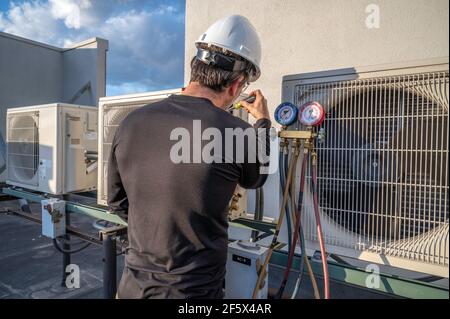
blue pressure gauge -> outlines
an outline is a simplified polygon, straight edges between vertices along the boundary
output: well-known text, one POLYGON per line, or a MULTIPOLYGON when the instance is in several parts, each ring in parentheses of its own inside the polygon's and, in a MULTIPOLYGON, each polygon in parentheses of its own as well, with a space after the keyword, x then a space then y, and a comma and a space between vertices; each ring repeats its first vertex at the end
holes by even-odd
POLYGON ((296 106, 293 104, 289 102, 284 102, 277 107, 275 111, 275 116, 274 114, 275 119, 280 125, 284 126, 288 126, 293 124, 297 119, 298 114, 298 110, 296 106))

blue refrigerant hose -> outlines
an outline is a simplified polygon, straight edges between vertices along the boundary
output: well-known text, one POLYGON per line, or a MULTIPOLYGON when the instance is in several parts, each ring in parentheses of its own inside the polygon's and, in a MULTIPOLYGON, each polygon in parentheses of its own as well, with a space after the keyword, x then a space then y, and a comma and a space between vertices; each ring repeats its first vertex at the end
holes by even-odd
MULTIPOLYGON (((286 182, 285 180, 287 175, 285 161, 287 161, 287 159, 288 155, 283 153, 283 152, 280 148, 279 159, 279 168, 280 184, 282 193, 286 186, 285 184, 286 182)), ((292 233, 291 229, 292 229, 290 217, 290 212, 289 205, 286 205, 286 217, 288 236, 288 251, 290 250, 292 237, 292 233)))

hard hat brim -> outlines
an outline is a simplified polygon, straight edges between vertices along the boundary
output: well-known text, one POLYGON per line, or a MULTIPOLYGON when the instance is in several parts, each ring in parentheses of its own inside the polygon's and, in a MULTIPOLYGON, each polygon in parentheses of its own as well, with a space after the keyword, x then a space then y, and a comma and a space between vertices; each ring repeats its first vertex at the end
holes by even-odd
POLYGON ((226 46, 225 45, 209 41, 205 41, 197 40, 195 44, 197 48, 199 44, 204 44, 208 46, 213 45, 223 49, 231 52, 243 58, 249 62, 255 67, 256 71, 254 74, 250 75, 249 82, 253 82, 260 78, 261 72, 259 65, 254 61, 252 61, 249 57, 242 54, 242 52, 238 52, 238 51, 226 46))

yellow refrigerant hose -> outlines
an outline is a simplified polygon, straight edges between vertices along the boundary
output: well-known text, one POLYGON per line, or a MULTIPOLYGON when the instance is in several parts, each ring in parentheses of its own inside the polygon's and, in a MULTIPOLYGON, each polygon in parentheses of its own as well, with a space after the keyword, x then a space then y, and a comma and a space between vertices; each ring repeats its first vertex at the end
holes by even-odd
POLYGON ((280 210, 278 222, 276 226, 273 238, 266 257, 260 271, 252 296, 253 299, 255 299, 260 288, 261 283, 265 277, 267 272, 267 267, 270 260, 272 254, 277 244, 278 237, 283 221, 285 209, 287 202, 292 178, 294 174, 299 155, 299 143, 295 141, 293 143, 294 151, 293 149, 294 154, 289 164, 287 180, 286 181, 286 188, 284 189, 282 203, 280 210))
POLYGON ((314 273, 311 266, 308 258, 306 254, 302 254, 305 261, 306 266, 308 271, 309 276, 313 287, 315 299, 320 299, 320 294, 318 286, 315 278, 314 273))
MULTIPOLYGON (((307 268, 308 274, 310 278, 314 292, 315 299, 321 299, 320 294, 318 286, 315 278, 314 273, 310 264, 306 251, 304 253, 302 250, 301 254, 307 268)), ((292 179, 292 183, 291 185, 292 189, 291 206, 291 211, 295 211, 297 208, 296 204, 295 191, 295 179, 292 179)), ((292 218, 294 225, 296 222, 296 217, 294 213, 293 218, 293 220, 292 218)), ((302 155, 306 157, 306 154, 302 155)))

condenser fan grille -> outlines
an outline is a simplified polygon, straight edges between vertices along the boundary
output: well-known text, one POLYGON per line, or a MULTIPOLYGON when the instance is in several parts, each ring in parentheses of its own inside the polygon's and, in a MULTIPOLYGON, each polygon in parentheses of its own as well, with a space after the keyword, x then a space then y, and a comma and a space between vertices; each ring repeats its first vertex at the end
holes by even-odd
POLYGON ((125 103, 118 105, 111 106, 109 105, 103 105, 102 114, 101 114, 103 121, 103 130, 101 139, 102 149, 100 156, 102 164, 99 170, 100 178, 100 183, 101 183, 99 191, 103 202, 106 202, 107 198, 107 179, 108 161, 111 150, 111 145, 116 131, 121 122, 126 118, 129 113, 138 108, 145 106, 147 103, 125 103))
MULTIPOLYGON (((341 235, 337 235, 332 231, 326 232, 327 243, 353 249, 376 251, 380 253, 448 265, 448 199, 447 195, 448 179, 448 72, 433 73, 303 85, 298 85, 296 89, 297 106, 309 101, 319 101, 326 109, 326 120, 322 125, 326 133, 325 142, 316 145, 318 156, 319 198, 322 214, 341 235)), ((310 240, 317 240, 313 226, 308 234, 310 240)))
POLYGON ((38 181, 39 153, 39 139, 38 116, 38 112, 32 112, 30 113, 25 113, 9 115, 8 120, 8 178, 12 181, 29 185, 37 185, 38 181))

